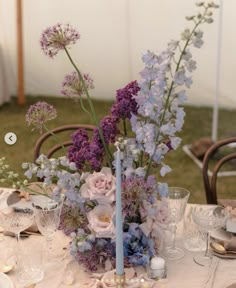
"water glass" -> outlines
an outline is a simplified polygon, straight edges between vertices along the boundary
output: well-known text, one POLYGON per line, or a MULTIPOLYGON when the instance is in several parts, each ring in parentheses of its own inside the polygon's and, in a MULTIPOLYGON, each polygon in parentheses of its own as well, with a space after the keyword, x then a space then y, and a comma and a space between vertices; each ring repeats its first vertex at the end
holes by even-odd
POLYGON ((170 245, 166 247, 164 252, 163 253, 163 254, 166 258, 170 260, 174 260, 182 258, 184 256, 184 252, 181 248, 177 247, 175 243, 176 235, 177 224, 183 219, 188 200, 190 193, 190 192, 183 188, 177 187, 169 187, 168 190, 168 195, 165 197, 168 205, 168 209, 169 223, 168 228, 171 234, 171 241, 170 245))
POLYGON ((33 204, 35 211, 35 217, 38 228, 42 235, 45 236, 47 245, 47 249, 48 257, 47 261, 49 262, 49 261, 58 256, 53 249, 55 245, 53 245, 53 238, 58 228, 60 221, 60 217, 63 203, 63 199, 61 199, 57 201, 55 201, 49 198, 45 197, 46 198, 44 203, 40 205, 39 205, 35 203, 33 204))
POLYGON ((201 207, 196 207, 192 212, 192 216, 194 221, 199 228, 206 236, 206 247, 204 255, 198 255, 194 256, 194 261, 198 264, 202 266, 209 266, 211 262, 211 255, 209 255, 208 250, 210 238, 210 232, 215 229, 221 228, 221 227, 225 226, 226 222, 228 218, 228 214, 227 210, 222 207, 212 207, 204 206, 206 207, 199 206, 201 207))
POLYGON ((28 245, 26 249, 22 249, 19 258, 20 256, 20 265, 18 268, 18 272, 19 278, 18 280, 19 284, 23 284, 25 286, 31 285, 33 283, 37 283, 41 281, 44 278, 43 261, 42 240, 38 240, 34 239, 34 243, 32 245, 28 245), (37 249, 34 248, 37 247, 37 249))
POLYGON ((192 208, 193 210, 192 206, 186 215, 185 214, 184 222, 183 239, 183 243, 186 250, 194 252, 200 251, 204 251, 206 249, 205 234, 205 233, 199 230, 199 228, 194 221, 192 217, 192 208))

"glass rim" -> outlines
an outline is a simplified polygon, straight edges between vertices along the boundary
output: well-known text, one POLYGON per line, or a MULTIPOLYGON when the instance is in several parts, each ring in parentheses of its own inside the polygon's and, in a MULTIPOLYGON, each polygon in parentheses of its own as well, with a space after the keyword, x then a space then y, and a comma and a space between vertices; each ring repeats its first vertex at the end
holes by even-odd
POLYGON ((166 197, 168 198, 168 196, 170 192, 174 194, 175 193, 183 193, 184 195, 184 197, 189 197, 190 195, 190 191, 185 188, 176 186, 170 186, 172 187, 168 187, 168 193, 166 197), (175 189, 178 190, 179 188, 179 191, 175 191, 175 189))

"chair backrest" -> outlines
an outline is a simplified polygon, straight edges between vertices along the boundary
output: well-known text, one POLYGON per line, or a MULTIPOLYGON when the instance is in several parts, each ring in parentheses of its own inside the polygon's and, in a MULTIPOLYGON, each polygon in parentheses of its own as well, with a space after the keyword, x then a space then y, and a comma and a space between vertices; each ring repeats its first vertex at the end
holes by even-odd
MULTIPOLYGON (((34 161, 38 158, 41 153, 41 149, 43 145, 48 138, 53 137, 52 133, 57 135, 59 133, 61 134, 67 131, 75 131, 80 128, 82 128, 88 131, 94 131, 94 130, 97 126, 82 124, 73 124, 69 125, 65 125, 57 127, 48 132, 44 133, 38 140, 35 145, 34 152, 34 161)), ((64 146, 65 147, 71 146, 73 144, 72 140, 67 140, 59 144, 55 144, 50 147, 47 151, 47 153, 43 153, 49 158, 52 158, 50 157, 64 146)))
POLYGON ((203 166, 202 170, 203 180, 206 196, 207 202, 209 204, 217 204, 217 188, 216 190, 217 179, 218 173, 221 167, 227 162, 233 159, 236 159, 236 150, 232 151, 227 155, 223 156, 219 159, 218 158, 212 170, 212 172, 210 176, 209 173, 209 163, 210 161, 218 150, 220 148, 229 144, 235 143, 236 145, 236 137, 233 137, 221 140, 220 140, 216 142, 209 148, 205 154, 203 161, 203 166))

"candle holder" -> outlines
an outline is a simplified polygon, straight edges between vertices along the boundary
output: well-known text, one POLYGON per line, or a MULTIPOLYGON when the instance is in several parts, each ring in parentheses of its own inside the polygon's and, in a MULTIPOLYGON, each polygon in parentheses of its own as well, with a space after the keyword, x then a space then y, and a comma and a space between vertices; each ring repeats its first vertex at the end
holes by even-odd
POLYGON ((121 274, 118 274, 114 273, 114 280, 116 284, 116 287, 119 288, 124 288, 126 279, 125 278, 125 273, 120 275, 121 274))

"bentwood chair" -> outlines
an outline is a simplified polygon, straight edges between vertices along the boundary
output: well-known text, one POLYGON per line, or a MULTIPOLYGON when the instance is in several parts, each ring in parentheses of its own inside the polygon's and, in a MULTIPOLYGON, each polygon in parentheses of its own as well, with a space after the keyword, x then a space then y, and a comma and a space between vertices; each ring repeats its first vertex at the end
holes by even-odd
MULTIPOLYGON (((219 176, 219 171, 223 165, 227 162, 232 161, 232 159, 236 159, 236 146, 236 137, 233 137, 221 140, 220 140, 216 142, 211 146, 210 147, 205 154, 203 161, 203 166, 202 170, 203 180, 205 191, 207 202, 209 204, 217 204, 217 179, 219 176), (226 147, 226 146, 230 146, 232 148, 226 148, 229 150, 227 155, 222 154, 222 157, 218 157, 214 166, 211 170, 212 172, 209 173, 209 163, 213 156, 218 152, 220 147, 221 148, 226 147)), ((224 204, 224 200, 220 200, 221 203, 224 204)))
MULTIPOLYGON (((73 132, 77 130, 78 129, 82 128, 88 131, 93 132, 96 127, 92 125, 80 124, 72 124, 70 125, 65 125, 57 127, 48 132, 44 133, 38 140, 36 143, 34 150, 34 161, 37 159, 42 152, 43 148, 45 149, 44 145, 46 141, 49 142, 48 140, 53 137, 52 133, 55 134, 59 141, 64 138, 69 139, 71 135, 66 135, 66 132, 73 132)), ((69 140, 63 141, 63 139, 61 143, 53 144, 48 148, 46 145, 46 153, 44 152, 45 155, 49 158, 58 151, 64 146, 65 147, 71 146, 73 144, 72 140, 69 140)))

